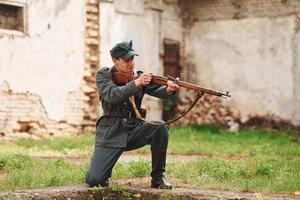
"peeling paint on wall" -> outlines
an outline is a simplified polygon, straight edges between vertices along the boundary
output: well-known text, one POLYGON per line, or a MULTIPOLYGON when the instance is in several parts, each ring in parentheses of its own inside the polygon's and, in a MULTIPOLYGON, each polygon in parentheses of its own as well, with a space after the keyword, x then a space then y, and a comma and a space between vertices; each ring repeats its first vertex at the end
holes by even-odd
POLYGON ((29 18, 36 16, 41 16, 33 20, 42 20, 49 23, 36 22, 31 28, 27 37, 14 37, 10 35, 4 35, 0 40, 0 50, 1 54, 0 67, 0 125, 2 138, 7 139, 12 139, 20 137, 44 137, 52 135, 64 135, 93 131, 95 122, 98 116, 97 105, 94 101, 98 98, 95 88, 94 76, 99 64, 98 35, 99 20, 98 19, 99 2, 91 0, 70 2, 61 0, 55 3, 40 1, 28 2, 30 9, 29 18), (57 16, 45 16, 41 12, 46 10, 56 12, 57 16), (71 22, 67 20, 71 18, 71 22))
POLYGON ((300 40, 297 32, 299 28, 297 13, 300 13, 300 1, 292 0, 285 4, 281 1, 227 1, 208 1, 187 1, 180 5, 186 11, 183 15, 184 36, 183 65, 187 67, 183 69, 187 79, 206 86, 222 90, 231 90, 232 98, 226 104, 240 112, 240 118, 235 120, 245 123, 252 118, 257 116, 268 119, 271 115, 274 119, 286 120, 295 125, 299 125, 300 116, 296 116, 299 111, 299 94, 298 87, 299 65, 298 44, 300 40))

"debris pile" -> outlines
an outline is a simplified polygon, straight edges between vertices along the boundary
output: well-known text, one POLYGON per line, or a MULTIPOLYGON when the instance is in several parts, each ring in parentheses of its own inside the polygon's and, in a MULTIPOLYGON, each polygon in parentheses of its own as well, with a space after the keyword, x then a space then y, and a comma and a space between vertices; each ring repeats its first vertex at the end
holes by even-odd
MULTIPOLYGON (((266 115, 262 116, 254 115, 241 116, 241 113, 236 109, 229 105, 226 105, 226 101, 222 98, 210 95, 204 95, 192 109, 191 111, 178 121, 175 123, 184 125, 191 124, 215 124, 226 128, 230 131, 234 132, 239 131, 240 128, 258 128, 278 130, 289 130, 294 131, 300 133, 300 126, 293 125, 289 120, 283 119, 277 116, 273 115, 266 115)), ((177 116, 182 113, 190 107, 196 97, 196 92, 189 90, 185 92, 180 94, 180 99, 176 109, 177 116)))
MULTIPOLYGON (((204 95, 193 108, 193 109, 177 122, 179 124, 193 124, 197 123, 201 124, 206 123, 213 123, 228 128, 232 131, 238 131, 239 125, 240 113, 236 110, 225 105, 222 98, 210 95, 204 95)), ((188 90, 184 93, 180 93, 180 100, 176 109, 176 113, 178 114, 182 113, 190 107, 194 100, 196 96, 196 91, 188 90)))

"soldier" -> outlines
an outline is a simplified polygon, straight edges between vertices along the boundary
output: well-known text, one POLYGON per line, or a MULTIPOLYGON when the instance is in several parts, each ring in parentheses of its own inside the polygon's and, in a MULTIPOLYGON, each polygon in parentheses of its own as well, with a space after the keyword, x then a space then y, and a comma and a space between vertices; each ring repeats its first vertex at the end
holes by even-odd
POLYGON ((152 78, 150 73, 141 73, 137 79, 130 80, 125 85, 117 85, 113 77, 115 72, 121 72, 130 75, 136 73, 134 69, 135 64, 134 57, 139 55, 132 49, 132 41, 116 44, 110 51, 114 66, 110 68, 101 68, 96 75, 96 82, 103 110, 103 116, 101 116, 96 125, 95 147, 88 172, 86 176, 86 182, 90 187, 97 186, 107 187, 109 183, 108 180, 111 176, 113 167, 123 151, 135 150, 148 144, 151 144, 152 169, 151 176, 151 187, 155 188, 168 189, 172 188, 171 184, 166 181, 163 174, 165 172, 166 156, 168 141, 168 126, 162 123, 158 124, 148 123, 136 118, 130 97, 134 96, 136 107, 141 112, 141 104, 144 94, 146 94, 160 98, 167 98, 178 90, 179 86, 171 81, 167 81, 167 86, 161 86, 150 83, 152 78))

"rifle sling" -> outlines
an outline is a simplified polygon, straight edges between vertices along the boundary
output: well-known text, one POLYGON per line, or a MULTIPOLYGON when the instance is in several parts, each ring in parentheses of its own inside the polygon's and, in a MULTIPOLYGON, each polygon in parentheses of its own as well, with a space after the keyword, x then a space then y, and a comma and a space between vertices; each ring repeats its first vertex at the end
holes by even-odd
POLYGON ((204 94, 204 93, 199 90, 198 91, 197 95, 191 106, 177 117, 174 119, 170 120, 166 122, 165 123, 165 124, 169 124, 173 123, 186 115, 196 104, 199 100, 204 94))
POLYGON ((179 115, 179 116, 174 119, 170 120, 166 122, 160 123, 162 122, 147 121, 146 119, 142 118, 137 108, 135 103, 134 98, 133 96, 129 98, 129 100, 134 111, 137 119, 139 119, 147 123, 155 125, 159 125, 170 124, 175 122, 186 115, 196 104, 199 100, 204 94, 204 93, 199 90, 198 91, 197 95, 195 99, 189 108, 179 115))

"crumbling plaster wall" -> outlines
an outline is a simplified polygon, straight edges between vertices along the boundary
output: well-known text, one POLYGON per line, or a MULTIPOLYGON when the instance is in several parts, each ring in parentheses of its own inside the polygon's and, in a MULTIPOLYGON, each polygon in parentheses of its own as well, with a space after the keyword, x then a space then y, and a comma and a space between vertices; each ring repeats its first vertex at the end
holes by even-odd
MULTIPOLYGON (((161 7, 163 11, 162 13, 161 32, 162 38, 165 39, 177 41, 178 43, 182 43, 183 39, 184 41, 183 34, 183 30, 181 12, 180 0, 163 0, 162 3, 161 7)), ((161 43, 160 51, 162 56, 164 55, 163 48, 163 43, 161 43)))
POLYGON ((28 1, 28 21, 30 22, 27 33, 21 36, 7 35, 2 35, 0 42, 1 61, 0 70, 1 70, 0 77, 1 82, 6 80, 10 88, 13 92, 27 92, 34 93, 40 96, 47 112, 50 118, 58 120, 62 118, 67 93, 74 90, 79 86, 83 71, 84 58, 83 54, 84 46, 83 40, 84 24, 84 17, 83 13, 84 1, 76 1, 76 3, 69 3, 69 1, 61 0, 57 2, 45 1, 28 1), (80 12, 73 12, 74 9, 80 12))
POLYGON ((199 84, 225 91, 230 90, 232 98, 226 101, 227 105, 236 109, 240 112, 241 121, 247 121, 249 117, 257 115, 264 116, 274 116, 289 120, 296 125, 300 125, 299 102, 299 33, 299 22, 300 2, 295 0, 287 1, 272 1, 268 0, 260 1, 207 1, 186 1, 182 8, 186 11, 184 18, 184 33, 185 43, 184 56, 187 60, 185 69, 190 71, 187 78, 199 84))
MULTIPOLYGON (((76 133, 84 131, 86 127, 93 125, 98 115, 97 109, 93 109, 97 95, 94 83, 94 77, 96 70, 99 66, 98 45, 99 2, 92 0, 71 1, 67 0, 47 1, 22 0, 22 3, 26 3, 28 26, 25 33, 12 31, 0 30, 0 113, 0 129, 1 135, 8 139, 20 136, 40 136, 76 133)), ((10 0, 5 1, 10 4, 10 0)))

